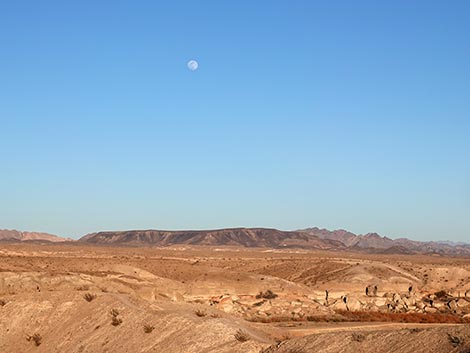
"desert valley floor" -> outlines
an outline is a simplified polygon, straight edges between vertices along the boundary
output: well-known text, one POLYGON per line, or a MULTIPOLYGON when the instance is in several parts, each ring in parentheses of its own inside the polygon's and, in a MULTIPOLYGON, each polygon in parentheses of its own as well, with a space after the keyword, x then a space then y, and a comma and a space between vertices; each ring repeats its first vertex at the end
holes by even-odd
POLYGON ((470 258, 417 255, 378 255, 338 251, 188 246, 158 247, 116 247, 81 244, 44 244, 3 242, 0 246, 0 353, 51 352, 83 353, 90 352, 168 352, 173 353, 230 352, 250 353, 365 352, 470 352, 470 258))

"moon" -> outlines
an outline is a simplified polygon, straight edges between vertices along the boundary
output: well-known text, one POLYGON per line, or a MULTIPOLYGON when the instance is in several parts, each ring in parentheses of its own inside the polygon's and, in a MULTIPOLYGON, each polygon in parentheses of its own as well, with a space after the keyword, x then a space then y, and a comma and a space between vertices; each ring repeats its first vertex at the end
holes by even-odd
POLYGON ((188 60, 187 66, 190 71, 196 71, 198 69, 199 65, 199 63, 195 60, 190 60, 189 62, 188 60))

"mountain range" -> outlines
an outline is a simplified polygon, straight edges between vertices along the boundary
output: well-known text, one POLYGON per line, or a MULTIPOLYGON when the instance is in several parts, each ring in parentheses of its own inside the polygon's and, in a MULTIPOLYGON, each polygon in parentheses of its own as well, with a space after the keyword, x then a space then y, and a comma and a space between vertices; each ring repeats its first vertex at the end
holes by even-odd
MULTIPOLYGON (((470 244, 460 242, 442 241, 416 241, 405 238, 393 239, 374 233, 358 235, 346 230, 330 230, 315 227, 292 231, 287 231, 265 228, 234 228, 210 230, 146 230, 106 231, 91 233, 80 238, 77 242, 82 243, 102 245, 149 246, 192 245, 259 247, 279 249, 284 248, 294 248, 328 250, 350 250, 371 253, 426 254, 459 255, 470 255, 470 244)), ((37 241, 60 242, 73 240, 45 233, 29 232, 22 232, 14 230, 0 230, 0 241, 37 241)))
POLYGON ((470 254, 470 244, 461 242, 443 241, 416 241, 405 238, 392 239, 375 233, 368 233, 364 235, 357 235, 351 232, 344 230, 336 230, 332 231, 315 227, 301 230, 300 231, 324 240, 332 240, 339 241, 345 245, 348 249, 364 250, 368 250, 372 252, 405 253, 429 253, 452 254, 470 254))

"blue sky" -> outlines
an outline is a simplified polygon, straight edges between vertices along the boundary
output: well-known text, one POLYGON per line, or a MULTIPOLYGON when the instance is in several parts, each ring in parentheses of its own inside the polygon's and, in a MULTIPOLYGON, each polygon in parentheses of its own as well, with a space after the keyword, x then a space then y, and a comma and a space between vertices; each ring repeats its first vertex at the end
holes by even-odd
POLYGON ((431 239, 470 240, 470 29, 468 1, 199 1, 20 1, 0 1, 0 228, 45 231, 75 238, 91 231, 118 229, 182 229, 257 226, 294 229, 311 226, 348 229, 357 233, 378 232, 386 236, 431 239), (189 59, 199 60, 199 70, 192 72, 185 66, 189 59))

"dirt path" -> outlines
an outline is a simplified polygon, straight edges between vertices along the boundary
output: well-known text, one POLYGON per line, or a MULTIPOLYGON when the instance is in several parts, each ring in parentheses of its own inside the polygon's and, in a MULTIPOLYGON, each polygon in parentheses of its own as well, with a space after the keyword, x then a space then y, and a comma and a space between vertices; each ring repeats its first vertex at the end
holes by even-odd
POLYGON ((405 329, 417 328, 422 329, 437 327, 461 326, 463 324, 430 324, 408 323, 349 323, 346 325, 338 325, 333 327, 329 326, 301 327, 296 327, 286 328, 292 336, 302 336, 321 333, 350 331, 375 331, 405 329))

